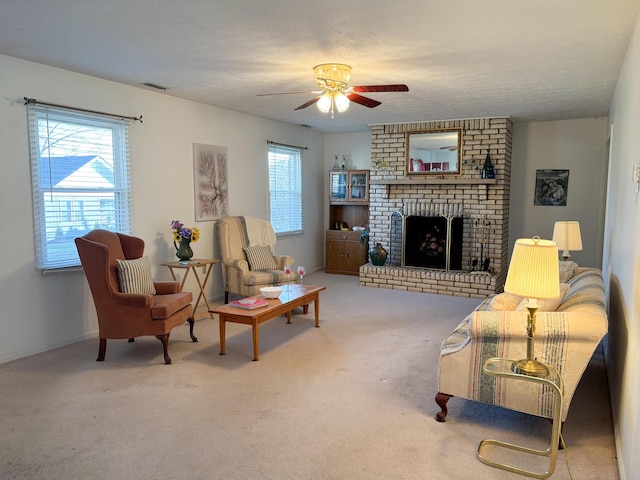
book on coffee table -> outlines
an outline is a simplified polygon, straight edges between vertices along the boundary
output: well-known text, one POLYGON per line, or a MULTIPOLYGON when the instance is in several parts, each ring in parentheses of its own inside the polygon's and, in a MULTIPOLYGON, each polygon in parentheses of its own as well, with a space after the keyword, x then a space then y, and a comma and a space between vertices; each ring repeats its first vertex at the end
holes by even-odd
POLYGON ((228 304, 234 307, 250 310, 268 305, 268 303, 266 300, 257 298, 248 297, 243 299, 228 302, 230 303, 228 304))

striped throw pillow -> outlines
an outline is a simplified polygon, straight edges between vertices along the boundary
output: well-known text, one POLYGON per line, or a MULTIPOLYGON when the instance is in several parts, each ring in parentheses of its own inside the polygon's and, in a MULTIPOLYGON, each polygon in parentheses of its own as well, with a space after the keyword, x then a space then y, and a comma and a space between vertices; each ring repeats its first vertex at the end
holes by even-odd
POLYGON ((243 248, 250 270, 277 270, 278 266, 276 262, 270 247, 267 245, 263 246, 252 246, 243 248))
POLYGON ((156 291, 152 280, 150 259, 147 255, 141 258, 130 260, 126 260, 116 259, 121 293, 129 293, 155 295, 156 291))

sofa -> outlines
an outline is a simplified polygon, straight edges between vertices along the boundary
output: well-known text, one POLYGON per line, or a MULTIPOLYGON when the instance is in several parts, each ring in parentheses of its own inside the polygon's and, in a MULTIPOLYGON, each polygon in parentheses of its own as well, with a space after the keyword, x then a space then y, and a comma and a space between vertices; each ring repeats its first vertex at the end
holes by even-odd
MULTIPOLYGON (((444 422, 447 415, 447 402, 453 396, 494 405, 545 418, 553 418, 552 393, 538 384, 517 380, 507 380, 488 376, 481 371, 486 359, 494 357, 513 359, 527 358, 527 333, 526 328, 528 312, 524 306, 526 300, 507 293, 490 295, 454 329, 442 342, 438 366, 436 402, 441 409, 436 415, 436 420, 444 422)), ((580 380, 595 350, 607 332, 608 326, 602 272, 594 268, 580 268, 573 262, 576 268, 567 274, 567 268, 561 268, 561 296, 557 299, 537 302, 542 305, 537 312, 534 351, 537 359, 556 368, 564 381, 562 421, 566 420, 571 401, 580 380)))

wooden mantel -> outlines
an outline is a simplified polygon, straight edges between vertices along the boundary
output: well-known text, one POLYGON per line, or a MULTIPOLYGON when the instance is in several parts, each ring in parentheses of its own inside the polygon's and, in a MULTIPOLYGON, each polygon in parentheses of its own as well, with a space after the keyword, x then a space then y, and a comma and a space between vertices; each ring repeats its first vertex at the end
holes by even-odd
POLYGON ((489 185, 498 183, 496 179, 463 178, 455 177, 447 177, 443 178, 413 178, 379 179, 371 179, 369 184, 376 185, 416 185, 439 184, 446 184, 489 185))

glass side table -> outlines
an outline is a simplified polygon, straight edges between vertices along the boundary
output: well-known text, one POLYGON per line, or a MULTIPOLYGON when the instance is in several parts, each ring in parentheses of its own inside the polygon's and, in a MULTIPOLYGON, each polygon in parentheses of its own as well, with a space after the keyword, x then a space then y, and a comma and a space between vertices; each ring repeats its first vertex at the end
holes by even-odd
POLYGON ((495 358, 488 358, 483 365, 483 372, 490 376, 507 380, 514 379, 536 383, 550 387, 554 397, 551 440, 548 448, 540 450, 491 439, 482 440, 479 445, 476 456, 482 463, 498 468, 530 477, 544 479, 552 475, 556 466, 561 424, 562 405, 564 389, 562 379, 554 367, 547 365, 549 369, 549 374, 546 378, 530 376, 513 372, 511 367, 514 361, 513 359, 495 358), (542 472, 536 472, 491 460, 482 454, 482 448, 488 445, 492 445, 533 455, 550 457, 548 470, 542 472))

